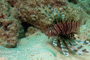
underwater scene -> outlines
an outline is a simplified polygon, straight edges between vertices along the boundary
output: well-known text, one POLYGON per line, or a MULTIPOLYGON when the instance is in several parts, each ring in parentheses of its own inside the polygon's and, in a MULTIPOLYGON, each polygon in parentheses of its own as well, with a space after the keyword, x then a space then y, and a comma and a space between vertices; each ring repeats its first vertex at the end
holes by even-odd
POLYGON ((0 0, 0 60, 90 60, 90 0, 0 0))

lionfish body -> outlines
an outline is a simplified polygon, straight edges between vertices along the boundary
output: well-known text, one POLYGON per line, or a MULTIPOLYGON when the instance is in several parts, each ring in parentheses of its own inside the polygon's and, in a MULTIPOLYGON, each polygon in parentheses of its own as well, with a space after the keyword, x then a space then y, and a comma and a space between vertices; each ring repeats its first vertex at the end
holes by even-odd
POLYGON ((48 36, 51 36, 60 35, 58 34, 63 35, 67 35, 75 31, 76 31, 76 28, 77 30, 80 26, 80 22, 61 22, 56 24, 55 24, 53 28, 46 32, 47 37, 48 36))
MULTIPOLYGON (((80 55, 84 53, 88 53, 90 52, 86 50, 83 46, 84 45, 78 45, 77 42, 80 43, 90 45, 90 42, 86 40, 85 41, 75 40, 75 38, 70 38, 73 37, 74 37, 74 33, 79 27, 80 29, 81 21, 70 20, 66 20, 64 19, 65 17, 63 13, 62 12, 60 16, 60 12, 56 9, 51 8, 50 4, 48 7, 46 7, 42 6, 43 10, 46 10, 41 13, 45 12, 44 13, 45 15, 51 19, 54 20, 55 24, 53 27, 54 28, 52 28, 45 32, 45 33, 48 37, 52 36, 56 36, 56 37, 53 41, 53 45, 59 47, 60 47, 60 48, 62 51, 64 55, 68 56, 69 54, 69 50, 73 51, 77 54, 80 55), (50 11, 53 13, 49 13, 49 9, 50 11)), ((40 10, 42 10, 41 7, 40 10)))

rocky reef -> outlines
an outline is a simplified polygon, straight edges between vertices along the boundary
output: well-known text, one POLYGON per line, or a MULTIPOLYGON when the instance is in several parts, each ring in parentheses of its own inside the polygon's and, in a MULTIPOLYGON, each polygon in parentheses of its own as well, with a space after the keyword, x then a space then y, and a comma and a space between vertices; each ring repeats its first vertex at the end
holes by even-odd
POLYGON ((16 14, 17 13, 13 10, 15 9, 11 7, 5 0, 1 0, 0 3, 0 44, 8 48, 12 48, 16 47, 19 37, 20 38, 24 35, 24 31, 22 25, 21 26, 21 21, 20 21, 15 18, 14 18, 16 14), (14 11, 14 12, 13 13, 13 11, 14 11))
POLYGON ((57 20, 58 20, 59 23, 59 19, 62 19, 63 22, 70 21, 68 22, 73 21, 81 21, 81 23, 80 30, 79 28, 77 32, 76 30, 74 35, 75 39, 82 41, 86 40, 90 40, 90 25, 89 27, 90 23, 90 8, 89 10, 90 6, 89 7, 90 3, 88 1, 90 0, 0 0, 0 44, 8 48, 11 48, 16 47, 18 43, 21 38, 26 38, 30 36, 31 36, 37 32, 42 32, 44 33, 50 29, 56 24, 57 20))

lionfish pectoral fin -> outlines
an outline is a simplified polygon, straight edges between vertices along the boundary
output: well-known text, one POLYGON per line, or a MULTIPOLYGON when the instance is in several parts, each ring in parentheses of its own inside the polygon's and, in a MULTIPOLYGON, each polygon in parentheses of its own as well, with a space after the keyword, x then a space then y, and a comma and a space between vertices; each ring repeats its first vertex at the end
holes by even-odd
MULTIPOLYGON (((87 40, 84 41, 76 40, 76 42, 87 45, 90 45, 90 42, 87 40)), ((90 51, 84 48, 80 50, 84 51, 82 52, 85 52, 85 54, 88 54, 90 51)))
POLYGON ((90 45, 90 42, 87 40, 82 41, 78 40, 75 41, 82 44, 90 45))
POLYGON ((57 39, 56 37, 53 41, 53 45, 56 46, 57 46, 57 39))
POLYGON ((81 55, 82 55, 82 54, 81 50, 80 52, 78 48, 82 46, 78 46, 78 44, 70 42, 69 42, 72 47, 72 49, 76 54, 81 55))
POLYGON ((71 46, 73 45, 69 45, 71 44, 67 41, 65 41, 65 42, 72 51, 77 52, 77 49, 75 49, 71 46))
POLYGON ((69 56, 69 53, 67 48, 64 44, 62 40, 60 40, 60 46, 62 51, 65 56, 69 56))
POLYGON ((81 45, 74 43, 73 43, 69 41, 71 45, 77 49, 77 50, 76 54, 81 55, 84 53, 86 53, 86 54, 90 52, 88 51, 81 45))

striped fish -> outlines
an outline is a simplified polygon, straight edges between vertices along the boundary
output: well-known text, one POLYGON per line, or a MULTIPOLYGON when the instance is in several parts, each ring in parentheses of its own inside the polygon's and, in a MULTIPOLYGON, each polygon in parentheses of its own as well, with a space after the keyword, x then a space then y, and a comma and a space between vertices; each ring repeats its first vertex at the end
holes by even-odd
POLYGON ((69 54, 69 50, 71 50, 75 52, 76 54, 80 55, 84 53, 88 53, 89 51, 86 50, 83 46, 84 45, 79 45, 75 42, 78 42, 84 44, 90 45, 90 42, 88 41, 84 41, 74 40, 70 40, 66 39, 68 40, 63 39, 69 37, 69 39, 74 39, 73 36, 74 38, 73 32, 74 32, 80 27, 81 23, 80 21, 75 21, 71 20, 73 21, 63 19, 65 18, 65 16, 61 11, 62 14, 59 13, 61 12, 56 9, 51 8, 50 4, 47 8, 47 9, 43 6, 44 11, 46 14, 47 17, 48 15, 51 19, 56 20, 53 22, 57 23, 52 27, 54 28, 52 28, 45 32, 45 33, 48 37, 53 36, 57 36, 59 37, 53 40, 53 45, 56 46, 60 47, 64 55, 68 56, 69 54), (51 13, 49 11, 50 9, 51 13))

